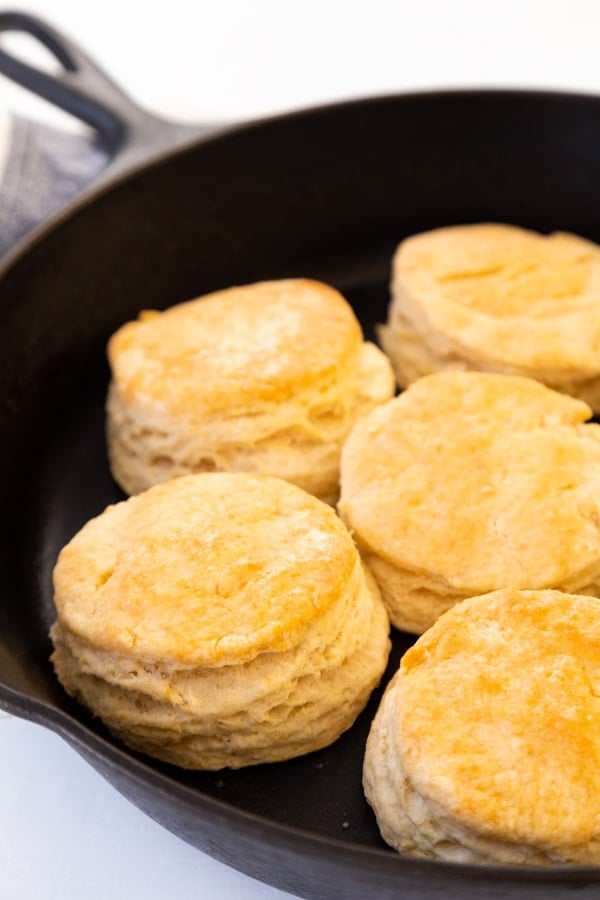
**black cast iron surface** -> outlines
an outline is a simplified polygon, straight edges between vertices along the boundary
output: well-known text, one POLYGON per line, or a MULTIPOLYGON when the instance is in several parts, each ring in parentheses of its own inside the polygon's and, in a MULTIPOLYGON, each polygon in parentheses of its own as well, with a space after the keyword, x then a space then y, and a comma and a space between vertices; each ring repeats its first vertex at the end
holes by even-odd
MULTIPOLYGON (((103 405, 108 375, 103 348, 110 333, 142 308, 163 307, 228 285, 284 276, 316 277, 338 286, 351 301, 369 338, 386 313, 390 257, 398 240, 422 229, 461 222, 504 221, 545 231, 570 230, 600 241, 600 100, 589 97, 501 91, 428 94, 361 101, 295 114, 226 131, 142 164, 143 148, 130 155, 139 168, 94 191, 23 246, 0 271, 0 510, 0 705, 57 731, 125 796, 183 839, 242 871, 299 895, 321 899, 374 896, 427 900, 462 897, 599 898, 600 870, 480 868, 403 859, 383 845, 362 794, 360 777, 364 744, 380 690, 352 729, 330 748, 287 763, 214 774, 185 772, 127 752, 60 690, 49 663, 48 627, 54 617, 50 575, 59 549, 85 521, 122 496, 109 475, 105 454, 103 405)), ((388 675, 413 639, 397 633, 388 675)))

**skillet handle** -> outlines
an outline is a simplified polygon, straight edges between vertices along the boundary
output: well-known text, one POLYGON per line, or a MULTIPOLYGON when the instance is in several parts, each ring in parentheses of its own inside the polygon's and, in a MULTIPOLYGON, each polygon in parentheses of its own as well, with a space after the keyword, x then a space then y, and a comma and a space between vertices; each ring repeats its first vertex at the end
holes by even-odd
POLYGON ((158 151, 186 143, 208 130, 209 126, 195 126, 165 121, 139 108, 84 51, 41 19, 25 13, 6 11, 0 13, 0 32, 22 32, 34 37, 51 52, 63 69, 56 75, 47 73, 17 58, 0 45, 0 72, 13 81, 86 123, 98 132, 115 160, 132 164, 153 155, 158 151))

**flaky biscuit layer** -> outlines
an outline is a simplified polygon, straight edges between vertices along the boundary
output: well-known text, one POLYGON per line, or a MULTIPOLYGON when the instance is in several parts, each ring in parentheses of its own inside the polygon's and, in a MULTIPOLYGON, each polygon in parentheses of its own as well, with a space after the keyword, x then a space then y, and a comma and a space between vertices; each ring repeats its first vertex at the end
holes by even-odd
POLYGON ((362 606, 360 639, 356 640, 356 630, 345 626, 327 647, 319 646, 308 653, 300 648, 281 654, 264 653, 247 666, 196 670, 183 675, 158 669, 152 674, 131 663, 126 678, 118 678, 110 666, 96 676, 89 665, 89 654, 74 655, 70 637, 54 626, 54 665, 65 688, 98 715, 114 734, 134 749, 186 768, 207 769, 233 768, 288 759, 329 745, 351 726, 381 677, 389 650, 387 615, 372 583, 359 601, 362 606))

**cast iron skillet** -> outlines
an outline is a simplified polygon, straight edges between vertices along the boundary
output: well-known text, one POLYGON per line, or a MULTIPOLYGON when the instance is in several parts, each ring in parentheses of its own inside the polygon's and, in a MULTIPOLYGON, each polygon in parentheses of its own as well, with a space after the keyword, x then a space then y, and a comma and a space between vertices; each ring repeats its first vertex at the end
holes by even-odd
MULTIPOLYGON (((214 774, 186 773, 127 751, 60 690, 49 664, 48 626, 53 619, 51 571, 59 548, 87 519, 121 496, 107 470, 103 433, 103 401, 108 378, 103 349, 109 333, 143 307, 160 307, 232 284, 283 276, 313 276, 335 284, 351 300, 368 336, 386 313, 389 260, 395 244, 407 234, 446 224, 491 220, 510 222, 543 231, 565 228, 600 242, 600 98, 522 91, 471 91, 394 96, 333 105, 209 133, 160 122, 137 109, 82 52, 39 20, 16 13, 0 13, 0 29, 32 33, 55 54, 64 71, 50 78, 0 51, 0 70, 94 126, 116 157, 96 186, 20 245, 0 269, 0 510, 0 706, 57 732, 133 803, 189 843, 256 878, 308 898, 457 898, 469 894, 484 898, 599 897, 600 869, 527 869, 463 866, 403 858, 384 846, 361 793, 360 775, 364 743, 380 690, 353 728, 330 748, 284 764, 214 774)), ((397 634, 388 677, 412 638, 397 634)))

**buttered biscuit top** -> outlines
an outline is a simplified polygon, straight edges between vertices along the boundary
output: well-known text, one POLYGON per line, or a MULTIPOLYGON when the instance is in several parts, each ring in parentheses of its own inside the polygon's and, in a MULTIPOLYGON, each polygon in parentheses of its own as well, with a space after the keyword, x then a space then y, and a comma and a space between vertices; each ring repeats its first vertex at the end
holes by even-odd
POLYGON ((116 479, 129 494, 168 478, 197 471, 255 471, 282 477, 329 501, 336 498, 341 443, 357 417, 392 395, 394 387, 390 363, 374 345, 363 342, 361 329, 348 302, 333 288, 313 281, 298 279, 260 283, 226 290, 158 312, 143 312, 137 321, 127 323, 111 339, 107 348, 113 376, 108 405, 108 431, 111 465, 116 479))
POLYGON ((283 652, 297 644, 310 622, 329 611, 339 599, 356 565, 356 554, 349 534, 332 511, 301 491, 281 491, 273 482, 254 477, 216 474, 198 479, 191 477, 157 487, 126 503, 114 505, 92 521, 62 550, 54 576, 58 614, 63 625, 102 651, 137 655, 148 661, 167 659, 178 665, 218 665, 247 662, 263 651, 283 652))

